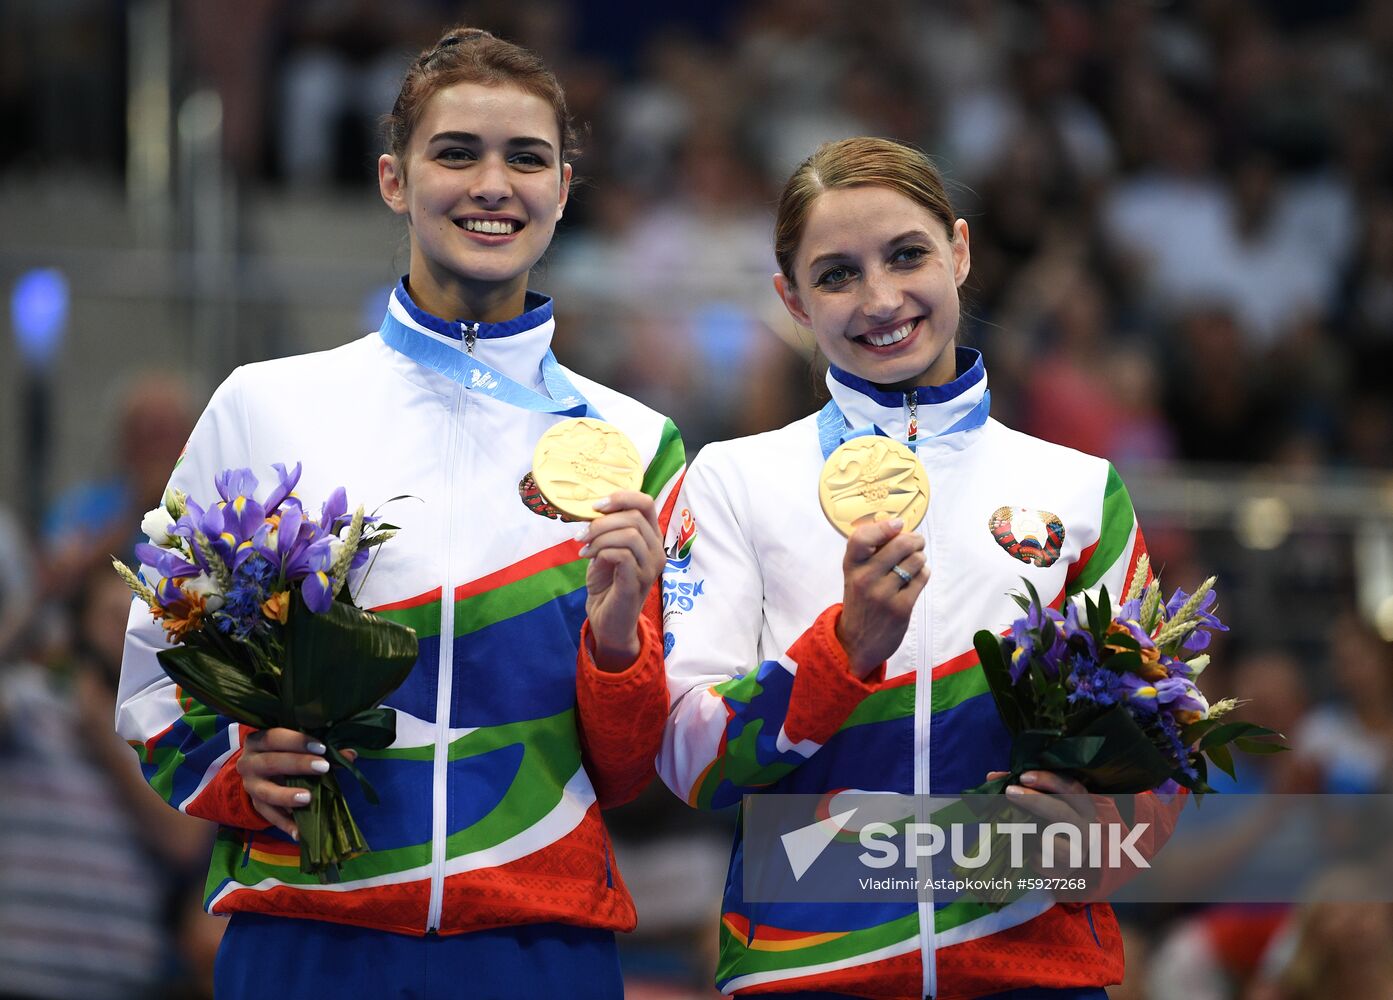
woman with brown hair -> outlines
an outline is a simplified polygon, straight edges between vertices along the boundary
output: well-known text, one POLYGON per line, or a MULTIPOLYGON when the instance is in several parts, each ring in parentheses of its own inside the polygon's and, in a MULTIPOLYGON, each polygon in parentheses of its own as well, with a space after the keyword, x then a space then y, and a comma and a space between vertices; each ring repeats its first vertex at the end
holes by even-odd
POLYGON ((379 161, 380 196, 407 223, 411 261, 377 332, 332 351, 245 366, 220 386, 196 428, 170 484, 206 506, 219 470, 304 463, 295 495, 317 505, 338 485, 369 509, 405 494, 386 514, 402 528, 355 591, 359 604, 417 629, 421 655, 409 678, 385 703, 396 711, 396 743, 356 758, 382 800, 370 806, 350 787, 349 803, 372 851, 341 865, 341 881, 327 886, 298 870, 295 811, 309 798, 281 778, 329 770, 323 744, 284 728, 250 733, 180 694, 155 661, 164 637, 137 607, 132 613, 122 673, 118 727, 140 752, 147 779, 174 807, 220 824, 208 882, 207 909, 232 917, 217 964, 219 1000, 266 995, 363 997, 530 996, 615 997, 622 991, 613 932, 634 927, 634 908, 618 873, 599 809, 631 799, 649 779, 667 708, 656 617, 662 524, 685 460, 675 427, 659 413, 561 366, 551 354, 552 302, 528 284, 568 200, 573 132, 560 84, 534 54, 477 29, 452 29, 411 65, 386 126, 388 148, 379 161), (598 416, 628 434, 645 469, 641 490, 621 490, 594 505, 601 512, 584 532, 539 496, 530 468, 536 442, 561 416, 598 416))

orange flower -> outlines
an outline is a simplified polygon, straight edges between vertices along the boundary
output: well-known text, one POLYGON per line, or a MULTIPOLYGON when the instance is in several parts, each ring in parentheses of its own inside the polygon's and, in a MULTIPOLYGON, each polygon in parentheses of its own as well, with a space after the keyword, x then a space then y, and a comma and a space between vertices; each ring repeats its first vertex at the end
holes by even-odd
POLYGON ((201 595, 189 593, 185 591, 181 599, 163 608, 151 608, 152 616, 163 626, 171 643, 182 642, 188 634, 201 628, 206 611, 206 601, 201 595))
POLYGON ((276 621, 284 625, 288 621, 289 598, 288 592, 282 591, 271 595, 261 606, 263 613, 268 619, 276 621))
MULTIPOLYGON (((1135 673, 1142 678, 1152 682, 1166 678, 1168 674, 1164 666, 1160 664, 1160 651, 1154 646, 1148 647, 1144 646, 1137 650, 1141 663, 1139 668, 1135 673)), ((1129 637, 1136 640, 1138 631, 1130 629, 1124 624, 1114 621, 1109 625, 1105 635, 1110 636, 1116 635, 1129 637)), ((1119 644, 1104 642, 1104 648, 1115 654, 1131 651, 1119 644)))

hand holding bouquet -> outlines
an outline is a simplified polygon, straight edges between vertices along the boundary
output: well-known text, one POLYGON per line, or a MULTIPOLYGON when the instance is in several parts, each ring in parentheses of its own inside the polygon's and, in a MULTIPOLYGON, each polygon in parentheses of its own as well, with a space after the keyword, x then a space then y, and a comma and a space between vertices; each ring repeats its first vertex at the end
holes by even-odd
MULTIPOLYGON (((261 502, 254 498, 259 484, 250 469, 226 470, 214 479, 220 500, 206 509, 175 490, 141 522, 151 542, 137 546, 136 554, 158 577, 152 586, 119 560, 114 567, 178 646, 157 653, 162 668, 184 692, 232 720, 257 729, 284 727, 309 734, 326 745, 328 759, 357 778, 369 802, 377 803, 375 791, 343 750, 348 747, 383 749, 395 739, 395 713, 379 703, 406 679, 417 657, 415 631, 357 608, 345 584, 395 530, 358 510, 349 515, 345 490, 336 489, 313 518, 292 493, 302 469, 276 464, 278 483, 261 502)), ((302 871, 334 882, 339 864, 368 850, 332 770, 324 775, 286 777, 284 782, 311 792, 310 804, 298 812, 302 871)))
MULTIPOLYGON (((1028 596, 1012 595, 1025 613, 1004 636, 983 629, 974 636, 974 644, 1000 717, 1013 738, 1009 768, 963 795, 999 795, 1029 771, 1048 772, 1049 781, 1035 785, 1041 791, 1079 788, 1094 794, 1125 795, 1183 786, 1199 796, 1214 790, 1206 782, 1210 762, 1233 776, 1232 746, 1251 753, 1276 753, 1286 747, 1264 739, 1278 734, 1255 723, 1220 721, 1237 704, 1230 698, 1211 706, 1195 682, 1210 661, 1206 651, 1212 632, 1228 630, 1213 612, 1217 597, 1210 577, 1191 595, 1179 590, 1163 605, 1160 580, 1147 581, 1150 566, 1143 555, 1120 606, 1114 610, 1104 587, 1095 601, 1087 595, 1065 603, 1063 612, 1044 605, 1027 580, 1028 596)), ((972 812, 989 814, 996 827, 1033 818, 999 799, 968 801, 972 812)), ((1005 837, 999 833, 992 842, 988 865, 975 873, 988 885, 1015 885, 1015 879, 993 879, 1006 873, 1005 837)), ((1094 809, 1086 800, 1054 804, 1043 814, 1055 821, 1087 822, 1094 809)), ((1022 894, 1017 888, 990 888, 979 895, 989 905, 1000 906, 1022 894)), ((1028 809, 1034 814, 1047 804, 1042 800, 1028 809)))
POLYGON ((1014 596, 1026 613, 1003 637, 984 630, 975 634, 974 644, 1001 718, 1014 737, 1010 773, 971 790, 975 793, 998 793, 1028 770, 1057 771, 1076 778, 1093 793, 1122 794, 1151 791, 1169 781, 1201 795, 1212 790, 1206 782, 1209 762, 1234 775, 1230 745, 1251 753, 1273 753, 1286 748, 1259 738, 1278 735, 1266 727, 1246 722, 1221 722, 1221 717, 1237 705, 1230 699, 1210 705, 1195 682, 1210 660, 1206 650, 1212 632, 1228 630, 1212 612, 1217 597, 1210 577, 1191 595, 1179 590, 1163 605, 1159 579, 1144 584, 1150 569, 1143 555, 1120 606, 1114 611, 1105 587, 1096 601, 1087 596, 1066 603, 1063 613, 1045 606, 1028 582, 1029 597, 1014 596))

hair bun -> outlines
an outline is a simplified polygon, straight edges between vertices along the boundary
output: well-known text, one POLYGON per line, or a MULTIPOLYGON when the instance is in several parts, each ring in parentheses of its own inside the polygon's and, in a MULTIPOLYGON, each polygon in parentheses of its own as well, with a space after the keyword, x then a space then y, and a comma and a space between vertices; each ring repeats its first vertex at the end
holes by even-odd
POLYGON ((454 44, 465 41, 471 41, 494 37, 491 32, 480 28, 471 27, 465 28, 453 29, 440 44, 454 44))

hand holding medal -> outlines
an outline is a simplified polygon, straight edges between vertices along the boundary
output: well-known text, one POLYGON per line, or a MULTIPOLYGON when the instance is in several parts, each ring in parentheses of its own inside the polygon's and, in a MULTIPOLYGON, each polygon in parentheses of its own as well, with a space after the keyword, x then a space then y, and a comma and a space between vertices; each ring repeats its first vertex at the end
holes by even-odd
POLYGON ((665 558, 653 499, 640 491, 645 470, 637 448, 620 429, 599 419, 584 417, 560 421, 541 436, 534 451, 533 478, 549 504, 575 518, 591 522, 578 538, 584 543, 578 554, 592 560, 587 570, 587 609, 595 661, 602 669, 620 671, 629 666, 639 654, 638 615, 663 566, 665 558))
POLYGON ((929 484, 921 462, 906 446, 892 439, 874 434, 851 438, 835 449, 825 463, 819 479, 819 498, 826 517, 848 540, 844 561, 844 600, 836 631, 858 676, 864 677, 900 647, 914 604, 928 579, 923 538, 916 530, 928 510, 929 484))

